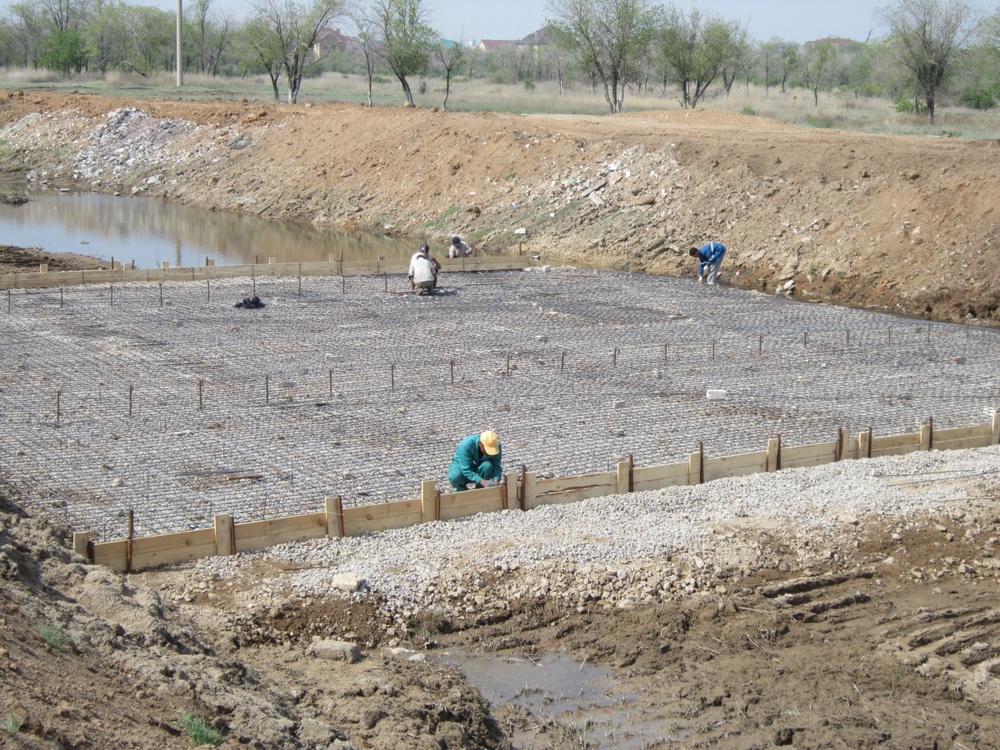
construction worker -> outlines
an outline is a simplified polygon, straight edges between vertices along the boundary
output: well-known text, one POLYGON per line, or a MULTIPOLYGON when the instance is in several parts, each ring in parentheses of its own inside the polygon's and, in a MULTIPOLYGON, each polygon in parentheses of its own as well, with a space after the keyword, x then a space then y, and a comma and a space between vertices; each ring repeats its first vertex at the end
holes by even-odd
POLYGON ((453 258, 470 257, 472 254, 472 247, 466 242, 462 241, 459 236, 453 236, 451 244, 449 248, 448 255, 449 258, 453 258))
POLYGON ((408 272, 408 276, 411 286, 411 290, 416 290, 419 295, 431 294, 433 290, 437 285, 437 275, 441 264, 431 256, 429 246, 423 242, 419 251, 412 256, 408 272))
POLYGON ((710 242, 698 248, 691 247, 689 253, 691 257, 697 257, 699 262, 698 275, 698 283, 706 282, 710 285, 715 285, 719 278, 719 271, 722 261, 727 249, 721 242, 710 242))
POLYGON ((468 489, 470 484, 480 488, 490 485, 499 484, 501 477, 502 448, 497 433, 491 429, 481 433, 470 435, 460 441, 457 447, 448 471, 448 478, 455 490, 460 491, 468 489))

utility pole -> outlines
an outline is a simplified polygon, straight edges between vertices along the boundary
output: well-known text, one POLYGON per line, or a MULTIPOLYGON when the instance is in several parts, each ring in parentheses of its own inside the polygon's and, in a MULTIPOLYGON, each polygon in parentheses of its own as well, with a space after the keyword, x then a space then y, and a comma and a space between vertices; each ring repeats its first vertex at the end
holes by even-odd
POLYGON ((183 25, 182 0, 177 0, 176 40, 176 83, 177 87, 183 86, 183 59, 182 55, 183 25))

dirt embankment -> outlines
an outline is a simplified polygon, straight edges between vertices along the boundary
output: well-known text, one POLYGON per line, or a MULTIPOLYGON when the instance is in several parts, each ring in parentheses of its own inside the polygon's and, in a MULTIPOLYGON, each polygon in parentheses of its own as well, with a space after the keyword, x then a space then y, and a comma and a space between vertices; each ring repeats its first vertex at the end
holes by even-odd
POLYGON ((451 113, 419 109, 381 109, 331 104, 288 106, 255 102, 195 103, 0 91, 0 125, 5 145, 0 168, 11 175, 102 191, 142 194, 208 208, 371 231, 390 231, 443 241, 457 232, 488 252, 541 253, 543 259, 667 274, 693 273, 687 248, 713 239, 728 245, 724 280, 740 286, 770 290, 793 282, 800 295, 950 320, 997 319, 1000 225, 994 212, 997 142, 911 136, 895 137, 801 128, 724 111, 678 110, 607 117, 451 113))

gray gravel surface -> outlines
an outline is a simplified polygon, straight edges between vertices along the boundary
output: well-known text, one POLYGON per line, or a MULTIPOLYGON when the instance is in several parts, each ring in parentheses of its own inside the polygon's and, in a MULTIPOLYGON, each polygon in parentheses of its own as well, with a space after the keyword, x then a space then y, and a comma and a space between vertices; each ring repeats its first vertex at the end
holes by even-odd
POLYGON ((524 466, 543 477, 605 471, 630 454, 638 467, 680 461, 702 441, 708 456, 760 450, 778 432, 786 446, 832 439, 839 426, 854 434, 871 426, 876 435, 910 432, 930 416, 938 427, 983 424, 1000 402, 1000 331, 898 318, 860 310, 818 305, 730 288, 705 288, 685 279, 563 268, 447 275, 437 298, 415 298, 403 277, 244 278, 198 283, 137 283, 12 291, 0 309, 0 469, 37 499, 38 508, 102 539, 122 538, 132 508, 137 536, 210 525, 213 513, 232 513, 239 522, 322 509, 324 496, 341 495, 348 506, 417 497, 421 479, 433 479, 447 491, 446 468, 459 438, 490 427, 501 433, 506 471, 524 466), (235 309, 234 304, 256 292, 267 304, 262 310, 235 309), (706 399, 708 389, 726 390, 724 400, 706 399))
MULTIPOLYGON (((981 449, 925 452, 719 480, 701 485, 593 499, 570 505, 545 506, 526 512, 512 510, 351 538, 310 540, 231 557, 208 558, 181 567, 197 572, 184 578, 193 586, 222 586, 265 561, 280 563, 284 573, 269 565, 260 586, 246 588, 240 595, 249 609, 332 595, 361 597, 374 594, 385 600, 385 611, 396 615, 401 636, 408 618, 420 610, 440 611, 451 617, 482 616, 527 601, 558 600, 567 606, 625 608, 693 595, 725 594, 730 583, 760 569, 823 571, 838 567, 874 566, 876 574, 897 575, 906 559, 888 554, 877 559, 857 560, 857 541, 867 530, 889 531, 902 551, 911 535, 933 528, 944 543, 958 519, 967 528, 990 524, 1000 483, 1000 446, 981 449)), ((943 560, 941 564, 975 576, 977 567, 991 562, 998 539, 984 540, 983 561, 943 560)))

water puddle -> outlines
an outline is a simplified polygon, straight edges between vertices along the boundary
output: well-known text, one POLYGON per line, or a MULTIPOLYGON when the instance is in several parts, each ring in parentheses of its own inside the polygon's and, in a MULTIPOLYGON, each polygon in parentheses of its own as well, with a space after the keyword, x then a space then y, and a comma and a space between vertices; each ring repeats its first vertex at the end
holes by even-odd
POLYGON ((651 715, 639 705, 636 695, 624 692, 618 684, 611 669, 576 661, 563 653, 550 653, 531 656, 472 652, 450 649, 432 656, 436 662, 459 667, 471 685, 476 686, 495 709, 509 705, 520 715, 529 714, 526 721, 504 727, 516 750, 540 750, 557 746, 569 746, 623 750, 641 750, 681 739, 676 723, 670 719, 651 715))

